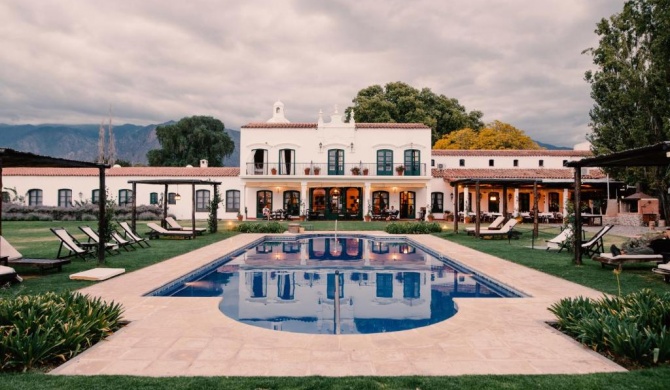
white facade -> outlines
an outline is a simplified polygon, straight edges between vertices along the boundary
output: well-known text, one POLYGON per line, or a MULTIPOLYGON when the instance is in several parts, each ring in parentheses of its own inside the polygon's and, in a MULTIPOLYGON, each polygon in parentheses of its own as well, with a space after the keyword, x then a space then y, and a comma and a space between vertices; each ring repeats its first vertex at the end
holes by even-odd
MULTIPOLYGON (((538 212, 563 212, 572 187, 574 170, 564 167, 564 162, 576 160, 592 155, 589 151, 467 150, 431 150, 431 129, 423 124, 369 123, 345 122, 336 108, 327 121, 320 112, 314 123, 292 123, 286 118, 283 103, 277 102, 273 107, 272 117, 265 123, 251 123, 241 127, 240 168, 213 168, 202 160, 199 167, 116 167, 106 170, 106 185, 112 198, 123 203, 132 187, 129 181, 160 179, 196 179, 222 182, 219 191, 223 201, 218 210, 221 219, 235 219, 238 212, 249 219, 261 218, 264 205, 272 210, 288 209, 290 215, 307 214, 314 218, 337 219, 363 219, 369 208, 374 213, 390 208, 400 210, 401 218, 417 218, 421 208, 428 208, 439 219, 445 211, 475 211, 475 181, 482 181, 481 211, 501 212, 503 191, 506 195, 508 213, 525 212, 533 203, 531 182, 539 182, 538 212), (400 176, 398 166, 404 170, 400 176)), ((3 172, 3 196, 12 198, 14 189, 19 197, 25 197, 25 204, 39 202, 44 205, 56 206, 64 202, 91 201, 99 185, 97 169, 83 168, 6 168, 3 172)), ((191 186, 173 185, 168 188, 168 212, 180 219, 190 219, 193 197, 191 186)), ((135 195, 138 205, 160 202, 166 198, 164 186, 138 184, 135 195)), ((195 204, 202 206, 212 197, 212 186, 195 186, 199 196, 195 204)), ((604 182, 605 178, 598 170, 584 173, 584 183, 604 182)), ((196 219, 207 219, 208 212, 201 206, 196 212, 196 219)))

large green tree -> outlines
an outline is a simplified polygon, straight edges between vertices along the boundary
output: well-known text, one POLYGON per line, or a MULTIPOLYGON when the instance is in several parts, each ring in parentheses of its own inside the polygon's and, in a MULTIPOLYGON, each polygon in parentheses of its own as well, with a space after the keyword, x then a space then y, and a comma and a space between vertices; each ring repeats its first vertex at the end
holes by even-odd
POLYGON ((234 149, 234 143, 225 132, 224 124, 219 120, 212 117, 202 116, 183 117, 178 123, 157 127, 156 134, 162 148, 151 150, 146 154, 150 166, 184 166, 188 164, 195 165, 199 164, 200 159, 207 159, 210 166, 222 166, 222 159, 232 153, 234 149))
MULTIPOLYGON (((598 47, 586 50, 592 57, 597 70, 586 72, 585 78, 591 85, 595 105, 590 112, 592 132, 588 138, 596 155, 604 154, 652 144, 670 139, 670 0, 630 0, 625 3, 621 12, 599 22, 595 31, 600 37, 598 47)), ((609 173, 631 184, 638 183, 661 198, 666 218, 669 214, 667 192, 670 176, 667 167, 657 168, 631 168, 625 169, 609 169, 609 173)))
POLYGON ((460 105, 457 99, 449 98, 443 95, 437 95, 428 88, 417 89, 403 82, 391 82, 384 86, 374 85, 360 90, 352 101, 354 105, 346 109, 346 119, 350 118, 351 110, 355 110, 354 119, 359 122, 380 123, 384 122, 407 123, 422 123, 432 128, 432 145, 444 135, 456 130, 466 128, 479 129, 484 126, 481 120, 483 114, 479 111, 467 112, 464 106, 460 105))

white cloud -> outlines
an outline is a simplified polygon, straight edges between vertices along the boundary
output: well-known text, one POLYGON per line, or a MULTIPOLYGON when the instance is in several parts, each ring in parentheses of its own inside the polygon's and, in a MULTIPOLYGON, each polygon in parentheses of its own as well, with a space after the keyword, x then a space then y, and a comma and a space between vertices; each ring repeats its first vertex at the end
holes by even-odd
POLYGON ((583 80, 585 70, 592 68, 591 58, 580 51, 598 43, 593 31, 598 20, 621 10, 624 0, 535 0, 396 1, 346 0, 319 2, 308 0, 278 1, 202 1, 186 2, 142 1, 86 2, 70 0, 55 2, 31 2, 12 0, 0 4, 0 39, 4 44, 0 56, 0 123, 98 123, 112 105, 116 122, 155 123, 197 114, 215 115, 230 128, 270 117, 272 103, 279 98, 286 104, 287 116, 294 121, 314 121, 320 107, 326 112, 336 103, 343 109, 361 88, 398 80, 457 99, 469 110, 482 110, 486 121, 499 120, 516 125, 537 140, 568 146, 582 141, 588 131, 589 87, 583 80))

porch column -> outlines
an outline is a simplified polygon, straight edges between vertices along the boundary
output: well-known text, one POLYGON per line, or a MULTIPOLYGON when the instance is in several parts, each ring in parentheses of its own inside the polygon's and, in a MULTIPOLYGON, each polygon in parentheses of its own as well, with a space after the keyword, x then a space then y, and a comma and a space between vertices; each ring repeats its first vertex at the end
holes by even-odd
POLYGON ((463 211, 464 213, 464 217, 466 217, 469 209, 469 191, 468 186, 464 186, 463 188, 464 200, 464 207, 463 211))
POLYGON ((516 188, 514 190, 514 206, 513 204, 514 211, 514 215, 516 218, 519 214, 519 190, 520 189, 516 188))
POLYGON ((246 185, 243 185, 240 195, 240 207, 239 211, 241 214, 244 213, 244 220, 247 220, 247 203, 246 201, 247 189, 246 185))
POLYGON ((566 217, 567 213, 567 208, 569 197, 569 190, 568 188, 564 188, 563 193, 563 197, 562 208, 561 212, 564 217, 566 217))
POLYGON ((364 185, 364 196, 365 208, 363 211, 363 215, 367 215, 368 213, 372 213, 371 207, 372 208, 371 187, 371 183, 369 182, 365 182, 364 185))
POLYGON ((307 215, 307 210, 311 208, 310 207, 308 200, 307 182, 302 180, 301 185, 301 209, 300 211, 301 215, 304 211, 305 215, 307 215))
POLYGON ((459 205, 458 199, 459 193, 458 188, 458 184, 456 184, 452 186, 454 196, 453 199, 453 220, 454 224, 453 228, 455 233, 458 233, 458 203, 459 205))
POLYGON ((426 202, 425 204, 427 205, 426 214, 423 219, 426 219, 428 214, 430 213, 432 209, 432 205, 431 188, 430 182, 428 182, 425 187, 426 195, 426 202))

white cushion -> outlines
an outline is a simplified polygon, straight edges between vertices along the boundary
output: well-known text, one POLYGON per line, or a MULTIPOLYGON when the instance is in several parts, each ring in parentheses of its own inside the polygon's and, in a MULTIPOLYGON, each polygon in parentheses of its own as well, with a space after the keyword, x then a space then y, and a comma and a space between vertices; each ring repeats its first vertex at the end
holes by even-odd
POLYGON ((10 267, 6 266, 0 266, 0 275, 9 275, 14 274, 16 273, 14 269, 10 267))
POLYGON ((77 280, 100 281, 105 280, 121 274, 125 272, 125 269, 119 268, 96 268, 73 274, 68 277, 73 280, 77 280))

